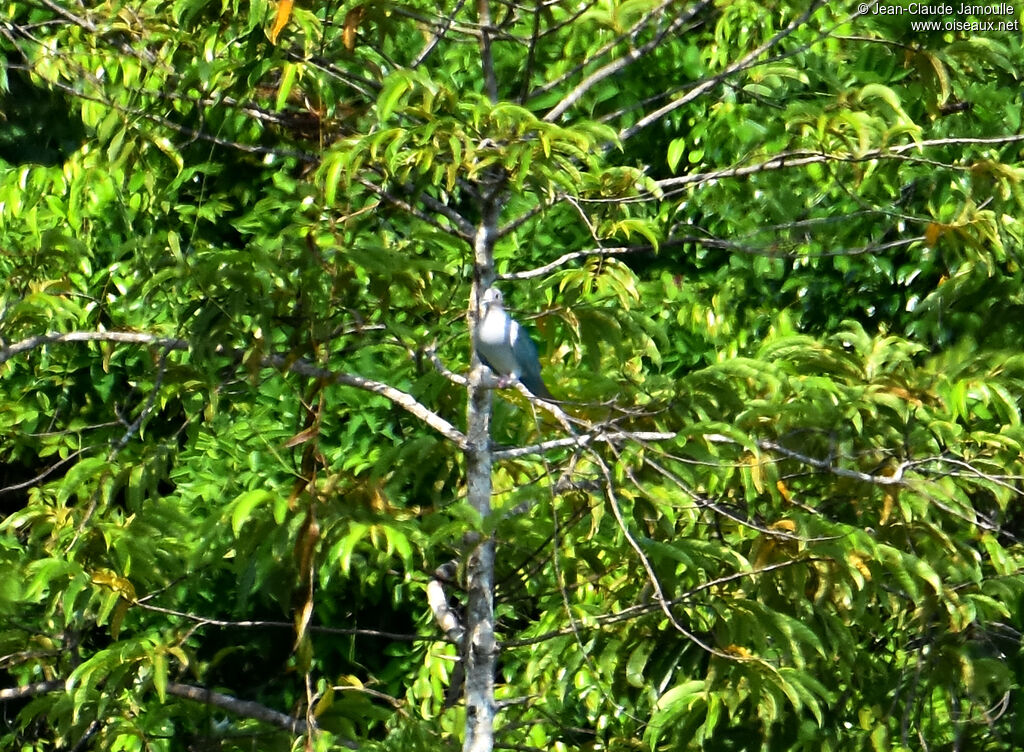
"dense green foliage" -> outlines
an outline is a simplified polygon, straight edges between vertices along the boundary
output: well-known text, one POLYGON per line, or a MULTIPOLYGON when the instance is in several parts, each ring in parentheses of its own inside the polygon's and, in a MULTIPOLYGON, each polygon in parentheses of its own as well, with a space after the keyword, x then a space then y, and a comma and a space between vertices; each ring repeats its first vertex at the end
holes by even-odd
POLYGON ((423 592, 437 566, 467 556, 474 534, 498 540, 499 746, 548 750, 758 750, 1017 749, 1024 745, 1022 522, 1024 366, 1022 42, 1018 32, 911 32, 911 17, 853 13, 841 4, 637 1, 519 5, 470 3, 445 16, 433 2, 298 5, 183 0, 108 3, 8 1, 0 28, 0 271, 0 558, 0 750, 457 750, 465 708, 444 700, 458 652, 435 625, 423 592), (593 441, 557 442, 566 431, 513 390, 495 391, 495 515, 481 520, 466 503, 461 431, 467 387, 453 378, 470 367, 466 314, 484 195, 503 195, 495 262, 507 300, 536 331, 548 384, 593 441))

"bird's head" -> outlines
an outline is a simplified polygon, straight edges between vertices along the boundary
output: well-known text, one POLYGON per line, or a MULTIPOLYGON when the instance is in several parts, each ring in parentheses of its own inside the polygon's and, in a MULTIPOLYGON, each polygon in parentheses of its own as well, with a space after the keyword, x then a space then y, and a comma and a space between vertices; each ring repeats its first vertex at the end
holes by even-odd
POLYGON ((494 287, 489 287, 483 294, 481 301, 481 306, 485 311, 492 306, 499 308, 503 307, 503 297, 501 291, 494 287))

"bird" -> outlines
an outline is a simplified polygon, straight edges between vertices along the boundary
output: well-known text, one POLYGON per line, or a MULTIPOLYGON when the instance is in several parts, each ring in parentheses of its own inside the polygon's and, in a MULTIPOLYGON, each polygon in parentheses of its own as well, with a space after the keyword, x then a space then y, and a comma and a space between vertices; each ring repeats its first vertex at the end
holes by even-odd
POLYGON ((481 315, 475 331, 474 344, 478 357, 492 372, 500 375, 499 386, 505 386, 517 379, 536 397, 550 401, 554 399, 542 379, 537 348, 524 328, 505 312, 501 291, 494 287, 488 287, 481 299, 481 315))

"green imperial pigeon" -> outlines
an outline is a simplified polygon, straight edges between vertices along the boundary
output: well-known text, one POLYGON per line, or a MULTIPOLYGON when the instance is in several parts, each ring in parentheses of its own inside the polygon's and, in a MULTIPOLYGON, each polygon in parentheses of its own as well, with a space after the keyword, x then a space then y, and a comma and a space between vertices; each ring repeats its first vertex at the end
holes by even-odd
POLYGON ((475 331, 475 346, 478 357, 493 372, 500 375, 499 385, 506 386, 517 378, 533 395, 546 400, 554 400, 542 379, 538 351, 524 328, 504 311, 502 293, 493 286, 485 291, 481 300, 482 314, 475 331))

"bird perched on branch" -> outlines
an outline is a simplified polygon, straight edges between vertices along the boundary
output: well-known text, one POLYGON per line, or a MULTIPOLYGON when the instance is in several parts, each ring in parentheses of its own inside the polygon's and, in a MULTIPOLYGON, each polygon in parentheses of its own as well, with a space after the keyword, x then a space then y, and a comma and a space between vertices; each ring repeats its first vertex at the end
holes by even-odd
POLYGON ((534 395, 545 400, 554 400, 542 379, 538 351, 525 329, 504 310, 502 292, 491 286, 484 293, 481 299, 481 316, 475 331, 475 349, 481 361, 494 373, 500 375, 499 386, 507 386, 517 379, 534 395))

